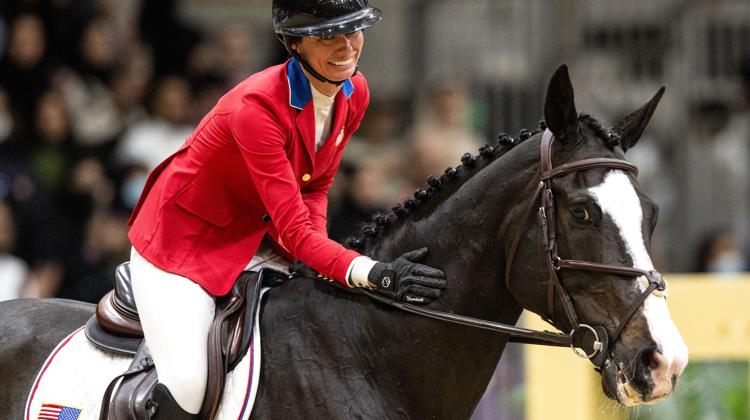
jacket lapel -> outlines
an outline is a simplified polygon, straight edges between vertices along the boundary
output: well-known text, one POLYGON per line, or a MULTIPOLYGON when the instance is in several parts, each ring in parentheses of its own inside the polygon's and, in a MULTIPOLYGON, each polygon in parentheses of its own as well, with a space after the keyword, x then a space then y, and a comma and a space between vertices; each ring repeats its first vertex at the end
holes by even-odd
MULTIPOLYGON (((300 64, 296 59, 290 59, 287 65, 287 75, 290 94, 289 105, 298 110, 295 123, 304 144, 308 157, 314 168, 316 160, 315 141, 315 116, 310 83, 304 74, 300 64)), ((322 147, 338 147, 343 137, 349 108, 349 99, 354 91, 353 83, 346 79, 337 95, 334 105, 334 118, 330 133, 322 147), (332 142, 336 144, 329 145, 332 142)))
POLYGON ((301 137, 311 163, 315 162, 314 156, 315 152, 314 137, 315 128, 314 111, 314 107, 312 99, 312 93, 310 84, 303 72, 301 66, 297 60, 293 58, 287 62, 287 77, 289 85, 289 106, 298 110, 295 121, 297 130, 301 137))

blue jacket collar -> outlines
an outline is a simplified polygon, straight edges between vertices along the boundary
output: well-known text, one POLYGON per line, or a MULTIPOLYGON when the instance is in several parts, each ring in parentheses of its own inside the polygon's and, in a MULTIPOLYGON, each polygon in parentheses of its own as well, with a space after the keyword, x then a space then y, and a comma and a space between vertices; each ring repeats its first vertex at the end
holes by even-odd
MULTIPOLYGON (((287 63, 287 76, 289 85, 290 95, 289 104, 293 107, 302 110, 312 99, 312 92, 310 82, 304 74, 300 64, 294 57, 287 63)), ((344 93, 346 99, 348 100, 354 92, 354 87, 350 79, 347 79, 342 85, 341 91, 344 93)))

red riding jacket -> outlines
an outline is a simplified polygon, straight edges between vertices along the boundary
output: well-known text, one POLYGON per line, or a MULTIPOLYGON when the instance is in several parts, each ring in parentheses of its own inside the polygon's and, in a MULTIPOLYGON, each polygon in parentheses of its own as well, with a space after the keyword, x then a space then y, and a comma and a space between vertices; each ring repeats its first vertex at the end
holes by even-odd
POLYGON ((266 232, 290 254, 316 270, 345 284, 346 272, 353 259, 360 255, 328 238, 326 228, 327 195, 347 142, 359 126, 369 102, 369 93, 365 79, 360 73, 344 83, 335 100, 331 133, 319 150, 315 151, 315 118, 310 84, 297 61, 292 59, 283 64, 271 67, 246 79, 220 99, 178 151, 163 162, 151 173, 130 219, 129 239, 136 250, 156 267, 191 279, 215 296, 226 294, 257 250, 266 232))

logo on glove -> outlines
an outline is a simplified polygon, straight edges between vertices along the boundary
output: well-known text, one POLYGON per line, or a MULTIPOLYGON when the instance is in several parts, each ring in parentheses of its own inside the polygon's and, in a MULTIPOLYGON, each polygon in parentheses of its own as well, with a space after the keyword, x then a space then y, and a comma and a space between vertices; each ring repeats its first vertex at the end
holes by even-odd
POLYGON ((391 279, 389 276, 385 276, 382 280, 381 284, 383 288, 387 288, 389 287, 391 283, 391 279))

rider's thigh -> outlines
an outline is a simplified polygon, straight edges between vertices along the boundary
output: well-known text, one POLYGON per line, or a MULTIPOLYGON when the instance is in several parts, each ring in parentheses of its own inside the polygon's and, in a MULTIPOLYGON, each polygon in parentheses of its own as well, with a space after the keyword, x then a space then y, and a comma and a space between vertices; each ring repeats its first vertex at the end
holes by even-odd
POLYGON ((207 339, 215 310, 214 298, 206 292, 196 283, 184 277, 161 270, 146 260, 133 249, 131 253, 130 268, 133 291, 145 337, 152 355, 160 382, 168 388, 177 402, 188 412, 197 413, 200 409, 205 391, 207 376, 207 339))

